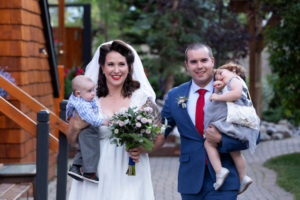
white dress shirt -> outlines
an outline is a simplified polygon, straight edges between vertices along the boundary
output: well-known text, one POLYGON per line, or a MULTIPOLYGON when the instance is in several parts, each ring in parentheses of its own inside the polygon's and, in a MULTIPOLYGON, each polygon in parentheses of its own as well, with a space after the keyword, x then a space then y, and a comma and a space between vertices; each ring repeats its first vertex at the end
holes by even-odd
POLYGON ((204 96, 205 100, 204 111, 208 102, 209 104, 209 98, 213 92, 213 85, 214 79, 211 80, 211 81, 206 87, 202 88, 197 85, 192 79, 192 81, 189 93, 189 95, 187 103, 187 110, 189 115, 191 119, 195 126, 195 122, 196 106, 197 102, 199 95, 199 94, 197 91, 200 89, 205 89, 207 90, 204 96))

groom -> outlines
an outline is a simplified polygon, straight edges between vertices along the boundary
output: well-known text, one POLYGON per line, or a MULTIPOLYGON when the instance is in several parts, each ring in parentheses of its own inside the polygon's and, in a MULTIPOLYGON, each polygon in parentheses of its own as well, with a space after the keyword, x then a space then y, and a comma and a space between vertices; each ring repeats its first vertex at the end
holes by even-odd
POLYGON ((191 44, 186 50, 185 55, 185 64, 192 78, 192 80, 177 87, 170 90, 167 97, 161 113, 163 119, 167 119, 172 128, 166 130, 166 138, 176 124, 181 136, 181 154, 179 160, 180 164, 178 178, 178 191, 181 195, 183 200, 205 199, 214 200, 220 199, 225 200, 230 200, 237 199, 239 184, 239 177, 233 161, 229 153, 235 151, 247 149, 247 144, 229 137, 221 133, 212 125, 208 127, 205 133, 206 139, 212 142, 217 143, 223 167, 227 168, 230 172, 224 183, 220 189, 216 191, 213 186, 216 181, 216 175, 211 165, 204 147, 203 128, 204 112, 210 104, 209 98, 214 89, 213 84, 214 78, 213 74, 214 60, 210 47, 200 43, 191 44), (178 103, 178 97, 187 97, 186 107, 178 103))

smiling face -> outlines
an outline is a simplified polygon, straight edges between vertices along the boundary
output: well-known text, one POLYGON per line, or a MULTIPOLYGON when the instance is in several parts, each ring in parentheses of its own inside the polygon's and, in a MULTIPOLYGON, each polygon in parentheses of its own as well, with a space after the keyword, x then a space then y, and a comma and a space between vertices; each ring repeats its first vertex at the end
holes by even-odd
POLYGON ((185 62, 187 69, 189 72, 193 80, 198 86, 203 88, 212 80, 213 76, 214 58, 210 58, 207 48, 198 48, 200 49, 192 50, 188 50, 187 55, 188 61, 185 62))
POLYGON ((234 69, 231 71, 227 69, 218 69, 215 74, 215 79, 219 81, 221 81, 226 85, 227 83, 232 77, 237 75, 236 72, 236 70, 234 69))
POLYGON ((115 51, 110 51, 106 56, 105 62, 104 66, 101 66, 104 74, 106 78, 106 82, 108 86, 122 86, 128 74, 129 70, 128 64, 127 63, 126 58, 119 53, 115 51))

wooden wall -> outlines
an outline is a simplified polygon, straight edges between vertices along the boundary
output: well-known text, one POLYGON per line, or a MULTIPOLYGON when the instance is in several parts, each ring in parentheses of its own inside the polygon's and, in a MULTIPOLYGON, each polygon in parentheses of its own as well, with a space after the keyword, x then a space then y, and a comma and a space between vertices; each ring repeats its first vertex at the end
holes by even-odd
MULTIPOLYGON (((15 81, 18 86, 34 98, 51 110, 54 110, 54 104, 53 91, 51 81, 50 68, 47 55, 39 52, 39 48, 46 48, 45 43, 46 43, 44 35, 40 8, 38 0, 0 0, 0 64, 1 68, 8 67, 5 71, 10 72, 15 81)), ((36 139, 31 136, 28 132, 21 128, 14 122, 0 113, 0 163, 15 163, 36 162, 36 139)), ((16 107, 35 121, 37 115, 17 100, 11 95, 9 101, 16 107)), ((56 155, 49 149, 49 178, 52 178, 55 174, 56 155)), ((50 126, 50 132, 54 135, 54 128, 50 126)))

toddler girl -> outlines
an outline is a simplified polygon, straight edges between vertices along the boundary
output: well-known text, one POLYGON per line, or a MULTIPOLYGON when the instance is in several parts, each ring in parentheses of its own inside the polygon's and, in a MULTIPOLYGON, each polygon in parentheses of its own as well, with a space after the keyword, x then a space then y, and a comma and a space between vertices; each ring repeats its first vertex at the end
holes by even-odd
MULTIPOLYGON (((204 133, 208 126, 213 125, 221 132, 229 136, 245 142, 249 145, 250 152, 253 153, 256 147, 256 143, 259 132, 259 125, 255 129, 237 124, 226 122, 227 114, 227 106, 226 102, 232 102, 240 106, 252 107, 252 101, 247 97, 248 89, 245 83, 246 76, 244 67, 231 62, 218 68, 215 72, 215 81, 213 85, 215 89, 214 93, 210 97, 210 101, 212 101, 212 105, 207 109, 204 121, 204 133)), ((223 168, 220 160, 220 156, 216 144, 205 141, 205 147, 210 161, 216 173, 216 182, 214 185, 215 190, 218 190, 222 185, 229 172, 226 168, 223 168)), ((252 182, 252 181, 246 174, 246 165, 245 160, 240 151, 230 152, 230 154, 234 162, 239 175, 240 183, 239 194, 245 191, 252 182)), ((259 119, 256 115, 258 125, 260 121, 259 119)))

